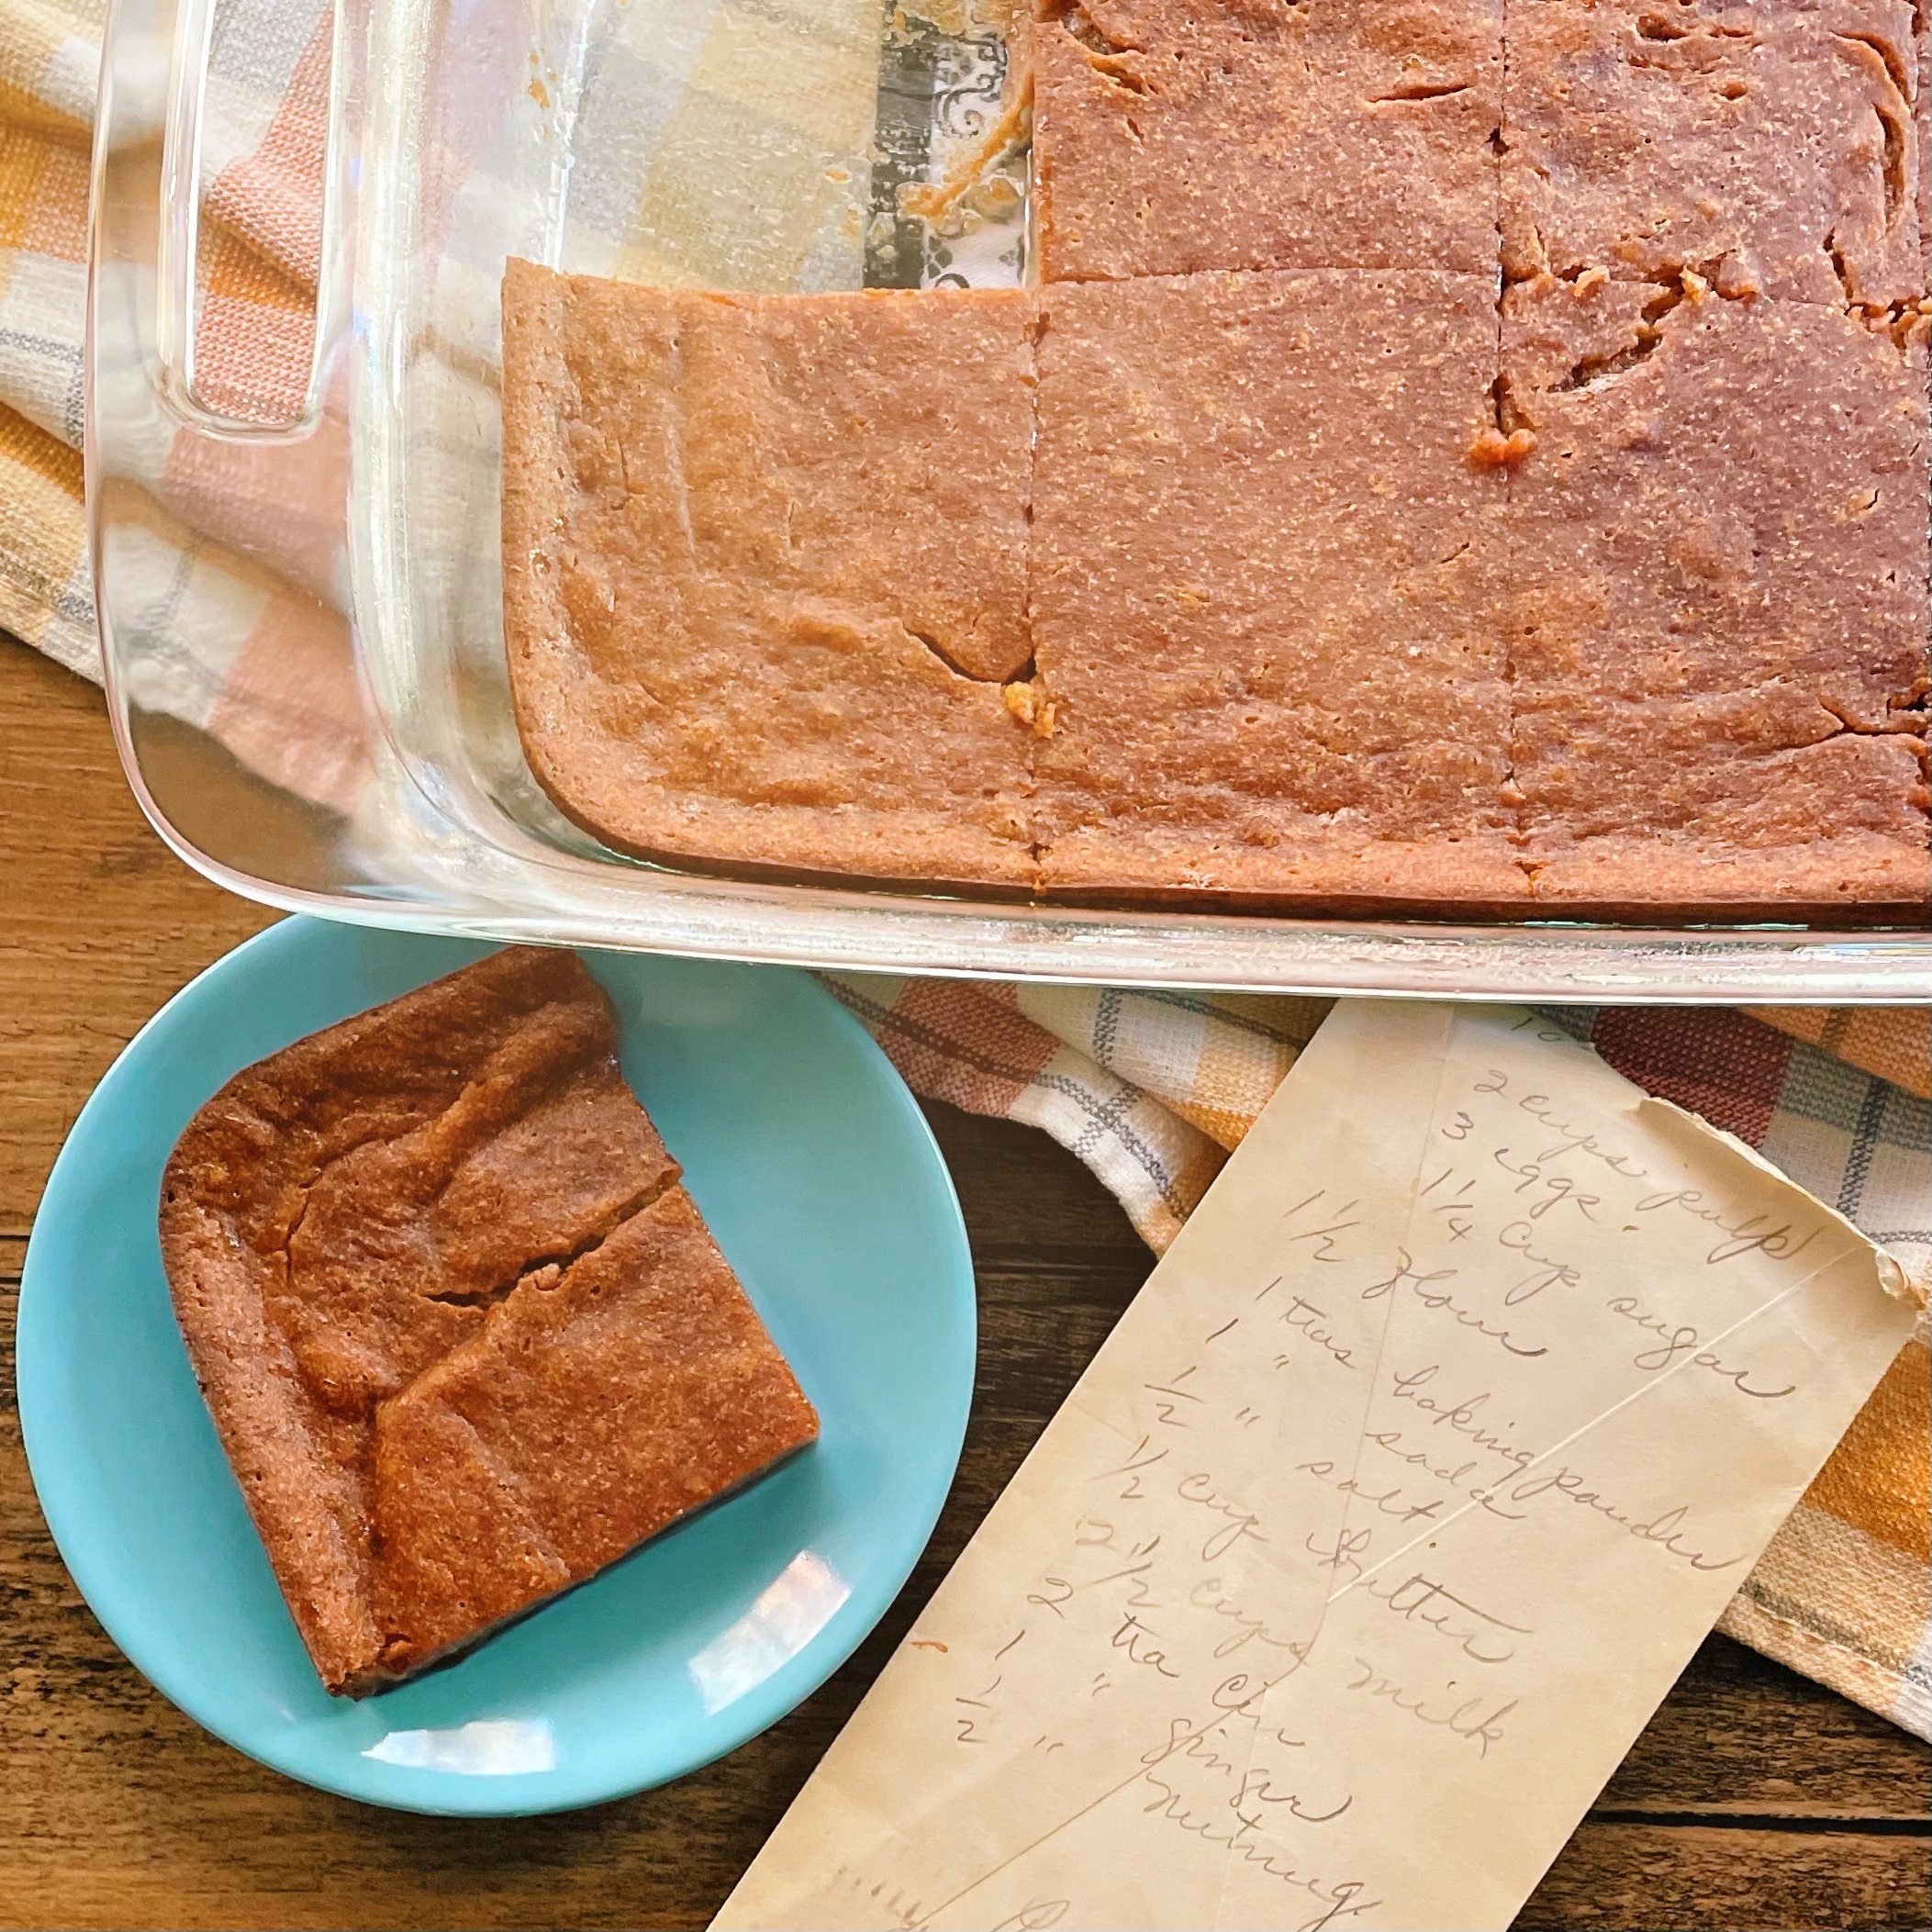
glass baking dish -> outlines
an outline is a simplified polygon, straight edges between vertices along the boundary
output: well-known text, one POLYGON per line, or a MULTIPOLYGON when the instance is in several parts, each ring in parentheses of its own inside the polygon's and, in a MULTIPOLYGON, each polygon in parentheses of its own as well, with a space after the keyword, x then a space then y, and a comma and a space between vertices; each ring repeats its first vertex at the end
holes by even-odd
POLYGON ((1081 910, 697 877, 622 860, 564 822, 530 780, 512 723, 502 657, 497 526, 497 284, 506 254, 631 278, 772 288, 1010 281, 1024 274, 1026 158, 1006 140, 1005 39, 987 0, 926 0, 922 12, 874 0, 342 0, 318 28, 324 61, 308 106, 323 120, 312 369, 270 424, 196 361, 204 330, 256 327, 210 265, 202 191, 222 155, 237 17, 217 0, 115 0, 106 35, 92 262, 87 464, 98 596, 112 710, 130 782, 160 832, 186 861, 230 888, 279 907, 423 930, 879 970, 1245 988, 1572 1000, 1913 1001, 1932 988, 1932 939, 1924 932, 1770 927, 1648 930, 1573 923, 1457 923, 1081 910), (906 215, 903 192, 991 156, 996 183, 926 220, 906 215))

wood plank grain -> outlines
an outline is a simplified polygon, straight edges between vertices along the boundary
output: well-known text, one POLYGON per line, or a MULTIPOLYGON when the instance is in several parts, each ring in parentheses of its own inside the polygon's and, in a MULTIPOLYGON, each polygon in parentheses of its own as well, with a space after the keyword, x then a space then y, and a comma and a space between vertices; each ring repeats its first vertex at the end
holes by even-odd
POLYGON ((942 1105, 926 1110, 955 1181, 978 1257, 1019 1260, 1044 1258, 1070 1248, 1108 1250, 1119 1255, 1138 1283, 1154 1263, 1118 1201, 1044 1133, 942 1105))
MULTIPOLYGON (((0 843, 17 899, 0 966, 0 1332, 7 1351, 0 1408, 0 1605, 7 1673, 0 1712, 0 1927, 589 1927, 701 1925, 734 1881, 1152 1266, 1116 1203, 1081 1166, 1039 1133, 934 1106, 927 1110, 958 1185, 979 1270, 981 1354, 975 1413, 954 1493, 911 1584, 868 1642, 816 1697, 746 1748, 670 1788, 565 1817, 481 1822, 422 1819, 331 1799, 268 1772, 197 1729, 127 1666, 81 1602, 35 1509, 12 1402, 12 1301, 33 1205, 61 1134, 109 1057, 167 994, 270 917, 187 873, 146 829, 119 776, 96 693, 0 640, 0 775, 9 803, 0 843)), ((1525 1912, 1524 1926, 1923 1926, 1927 1780, 1923 1748, 1878 1718, 1719 1637, 1704 1647, 1525 1912)))
POLYGON ((53 1156, 86 1094, 133 1033, 181 984, 274 916, 204 881, 178 862, 148 826, 122 776, 98 691, 13 640, 0 636, 0 795, 6 798, 6 944, 0 948, 0 1234, 25 1234, 53 1156))
POLYGON ((1924 1837, 1862 1834, 1853 1829, 1821 1834, 1590 1821, 1581 1826, 1515 1922, 1519 1932, 1558 1932, 1558 1928, 1598 1927, 1612 1932, 1668 1932, 1687 1926, 1860 1928, 1860 1932, 1914 1932, 1927 1926, 1928 1843, 1924 1837))

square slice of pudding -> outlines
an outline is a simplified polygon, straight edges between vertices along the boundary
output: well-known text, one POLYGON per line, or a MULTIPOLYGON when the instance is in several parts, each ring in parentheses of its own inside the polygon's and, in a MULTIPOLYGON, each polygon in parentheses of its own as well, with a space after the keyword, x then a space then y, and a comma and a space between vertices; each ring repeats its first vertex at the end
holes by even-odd
POLYGON ((1503 35, 1502 0, 1040 0, 1033 29, 1033 161, 1042 279, 1049 282, 1237 269, 1406 268, 1493 274, 1503 35))
POLYGON ((1919 98, 1925 11, 1904 0, 1508 0, 1502 215, 1504 270, 1513 281, 1546 272, 1569 279, 1595 272, 1621 280, 1670 282, 1687 266, 1722 291, 1882 309, 1925 296, 1925 103, 1919 98))
POLYGON ((1429 272, 1281 272, 1056 285, 1044 292, 1032 607, 1038 654, 1035 820, 1045 890, 1068 896, 1402 905, 1512 903, 1527 889, 1512 846, 1503 609, 1505 479, 1470 455, 1492 427, 1497 324, 1489 279, 1429 272))
POLYGON ((761 296, 656 290, 510 262, 505 280, 503 573, 510 682, 524 749, 536 777, 565 815, 619 851, 702 869, 1023 889, 1033 873, 1024 815, 1030 744, 1002 687, 1028 667, 1025 582, 1033 404, 1032 298, 1021 291, 894 291, 761 296))
POLYGON ((161 1201, 161 1246, 175 1310, 196 1376, 298 1630, 329 1691, 361 1696, 463 1649, 814 1440, 818 1419, 679 1182, 679 1171, 619 1070, 610 1002, 572 953, 514 947, 304 1040, 240 1072, 195 1114, 170 1158, 161 1201))
POLYGON ((1535 448, 1511 473, 1513 765, 1536 899, 1606 911, 1706 908, 1718 914, 1891 907, 1922 921, 1928 896, 1925 715, 1927 671, 1926 323, 1893 327, 1827 306, 1614 282, 1586 289, 1547 276, 1508 291, 1503 328, 1507 406, 1535 448))

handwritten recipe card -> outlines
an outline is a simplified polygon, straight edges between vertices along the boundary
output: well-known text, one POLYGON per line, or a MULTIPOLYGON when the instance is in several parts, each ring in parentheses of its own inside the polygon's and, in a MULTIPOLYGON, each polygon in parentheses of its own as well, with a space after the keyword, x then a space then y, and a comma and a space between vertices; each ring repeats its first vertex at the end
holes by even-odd
POLYGON ((716 1921, 720 1927, 1506 1927, 1912 1330, 1895 1264, 1737 1142, 1625 1082, 1585 1047, 1520 1011, 1353 1001, 1336 1007, 1075 1390, 716 1921))

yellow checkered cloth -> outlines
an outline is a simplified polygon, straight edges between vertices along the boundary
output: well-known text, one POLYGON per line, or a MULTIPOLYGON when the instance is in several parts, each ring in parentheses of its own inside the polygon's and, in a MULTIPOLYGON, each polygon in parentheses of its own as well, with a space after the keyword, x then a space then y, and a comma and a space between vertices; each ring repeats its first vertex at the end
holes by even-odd
POLYGON ((55 6, 30 0, 0 0, 0 624, 75 669, 91 670, 95 655, 92 595, 85 556, 79 445, 83 430, 82 342, 84 301, 89 144, 103 0, 55 6))
MULTIPOLYGON (((573 266, 663 281, 725 285, 832 285, 855 279, 864 162, 877 74, 877 10, 871 0, 658 0, 604 11, 606 37, 577 132, 573 266), (800 218, 750 238, 714 205, 721 179, 800 218), (768 98, 748 76, 786 74, 784 99, 768 98)), ((1165 1246, 1329 1008, 1325 1001, 846 977, 832 982, 920 1092, 1040 1126, 1075 1150, 1117 1194, 1150 1245, 1165 1246)), ((88 149, 101 15, 96 0, 0 0, 0 625, 86 676, 99 676, 79 463, 88 149)), ((1603 1010, 1558 1015, 1631 1077, 1738 1134, 1898 1254, 1923 1290, 1932 1255, 1927 1011, 1603 1010)), ((1725 1615, 1724 1628, 1924 1735, 1932 1735, 1932 1604, 1926 1346, 1912 1343, 1725 1615)), ((220 11, 212 59, 199 367, 207 398, 240 414, 282 414, 307 363, 327 41, 317 0, 254 0, 220 11)), ((142 695, 203 724, 273 781, 346 807, 360 774, 329 734, 341 619, 314 595, 293 543, 287 582, 190 544, 157 514, 150 567, 167 590, 181 644, 178 688, 142 695)), ((492 312, 500 256, 469 262, 451 290, 452 341, 492 312)), ((182 472, 165 479, 176 501, 215 490, 245 506, 245 471, 224 478, 182 472)))

